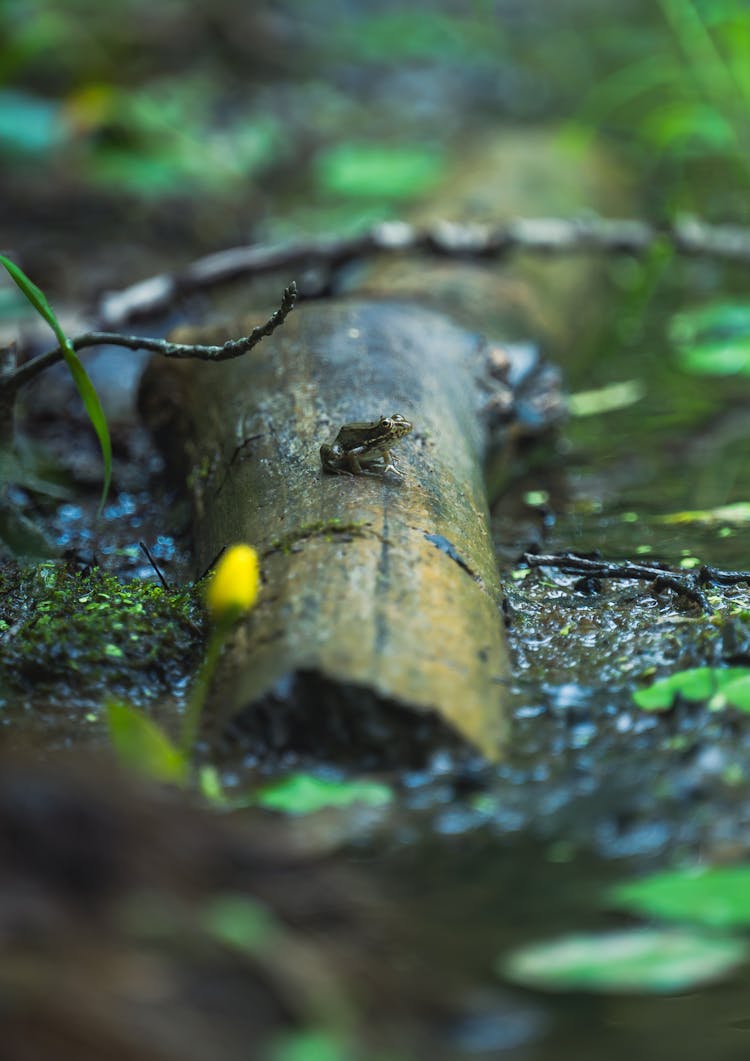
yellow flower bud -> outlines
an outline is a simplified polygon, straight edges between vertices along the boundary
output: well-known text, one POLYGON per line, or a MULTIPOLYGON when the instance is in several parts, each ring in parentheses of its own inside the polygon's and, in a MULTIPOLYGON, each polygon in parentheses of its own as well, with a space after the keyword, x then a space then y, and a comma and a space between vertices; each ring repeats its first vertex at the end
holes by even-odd
POLYGON ((257 552, 247 544, 237 544, 229 547, 220 558, 206 592, 206 603, 211 617, 216 621, 237 617, 252 608, 256 600, 259 587, 259 564, 257 552))

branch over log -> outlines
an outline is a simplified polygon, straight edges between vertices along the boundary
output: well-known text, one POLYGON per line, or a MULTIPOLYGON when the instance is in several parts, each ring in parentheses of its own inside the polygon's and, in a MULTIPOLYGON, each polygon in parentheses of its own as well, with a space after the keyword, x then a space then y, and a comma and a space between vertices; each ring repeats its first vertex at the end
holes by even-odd
POLYGON ((461 224, 445 221, 422 228, 398 221, 383 222, 356 236, 312 239, 281 245, 240 246, 201 257, 179 272, 154 276, 120 291, 106 294, 99 304, 98 319, 104 327, 121 327, 129 320, 156 314, 169 309, 180 296, 221 285, 237 278, 257 276, 283 269, 293 271, 312 266, 325 267, 333 271, 355 260, 382 255, 418 254, 470 260, 498 261, 515 252, 523 251, 543 255, 601 252, 643 255, 657 242, 668 243, 679 255, 711 257, 750 265, 750 229, 732 225, 710 225, 694 218, 684 218, 672 224, 655 224, 635 219, 612 219, 589 216, 569 219, 551 218, 522 218, 503 224, 461 224))
MULTIPOLYGON (((157 353, 167 358, 200 360, 220 362, 244 355, 283 324, 295 304, 297 296, 296 282, 292 281, 284 290, 279 308, 273 312, 265 323, 252 327, 248 335, 235 339, 229 339, 220 345, 178 343, 163 339, 140 336, 127 336, 120 333, 92 331, 75 337, 69 341, 75 351, 102 345, 112 345, 134 350, 145 350, 157 353)), ((0 383, 12 393, 52 365, 63 360, 63 353, 59 346, 38 356, 0 377, 0 383)))

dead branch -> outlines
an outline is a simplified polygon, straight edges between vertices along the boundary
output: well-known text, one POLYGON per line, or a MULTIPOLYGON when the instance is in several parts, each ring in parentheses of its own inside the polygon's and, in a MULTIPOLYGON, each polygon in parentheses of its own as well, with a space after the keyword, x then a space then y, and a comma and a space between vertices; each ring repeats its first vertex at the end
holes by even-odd
MULTIPOLYGON (((172 359, 191 359, 220 362, 242 356, 282 325, 295 305, 297 294, 296 282, 292 281, 284 290, 279 307, 266 322, 253 328, 246 337, 230 340, 218 346, 210 345, 175 343, 167 340, 140 336, 130 336, 112 332, 95 331, 84 333, 69 340, 76 351, 99 345, 114 345, 133 350, 147 350, 172 359)), ((59 346, 34 358, 2 377, 2 386, 12 393, 52 365, 63 360, 63 352, 59 346)))
POLYGON ((103 325, 118 327, 129 320, 163 312, 180 296, 220 285, 241 277, 252 277, 279 270, 318 266, 335 271, 351 261, 380 255, 415 254, 496 262, 519 250, 542 255, 601 252, 644 256, 656 243, 665 242, 679 255, 712 257, 745 264, 750 263, 750 229, 732 225, 708 225, 695 218, 684 218, 672 224, 655 224, 635 219, 613 219, 588 216, 570 219, 544 218, 521 218, 502 224, 462 224, 444 221, 423 228, 399 221, 383 222, 356 236, 310 239, 287 244, 240 246, 201 257, 179 272, 154 276, 119 291, 106 294, 99 304, 98 318, 103 325))
POLYGON ((696 571, 676 572, 664 565, 639 563, 628 561, 614 562, 579 556, 571 553, 542 555, 527 553, 521 558, 531 568, 553 567, 566 574, 577 574, 594 579, 612 579, 646 581, 656 590, 668 588, 697 606, 705 613, 709 614, 714 610, 700 587, 715 584, 735 584, 741 582, 750 582, 750 572, 724 572, 704 565, 696 571))

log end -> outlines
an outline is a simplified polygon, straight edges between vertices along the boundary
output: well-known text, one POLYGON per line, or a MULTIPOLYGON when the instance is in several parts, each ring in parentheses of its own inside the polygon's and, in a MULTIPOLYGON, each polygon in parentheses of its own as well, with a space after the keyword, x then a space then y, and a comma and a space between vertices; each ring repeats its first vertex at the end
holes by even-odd
POLYGON ((298 669, 283 676, 266 692, 226 722, 218 735, 217 743, 222 754, 231 758, 250 752, 264 763, 292 754, 328 760, 356 769, 421 768, 439 751, 457 753, 467 748, 466 742, 436 711, 412 708, 382 694, 371 687, 330 677, 315 669, 298 669))

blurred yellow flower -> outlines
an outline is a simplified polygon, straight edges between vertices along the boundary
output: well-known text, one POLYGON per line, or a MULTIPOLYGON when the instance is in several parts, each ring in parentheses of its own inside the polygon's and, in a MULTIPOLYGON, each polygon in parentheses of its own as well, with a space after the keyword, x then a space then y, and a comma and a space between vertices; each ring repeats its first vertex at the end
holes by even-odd
POLYGON ((259 564, 257 552, 250 546, 245 544, 236 544, 229 547, 220 558, 206 592, 206 604, 211 617, 216 621, 237 618, 243 613, 251 609, 257 598, 259 586, 259 564))

